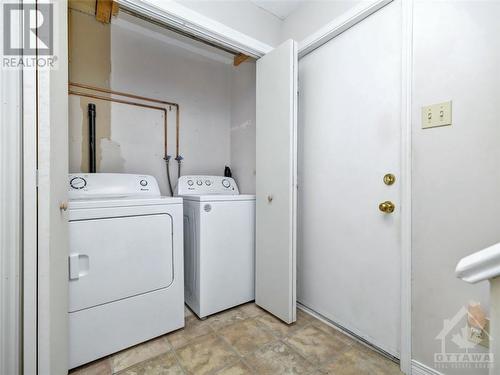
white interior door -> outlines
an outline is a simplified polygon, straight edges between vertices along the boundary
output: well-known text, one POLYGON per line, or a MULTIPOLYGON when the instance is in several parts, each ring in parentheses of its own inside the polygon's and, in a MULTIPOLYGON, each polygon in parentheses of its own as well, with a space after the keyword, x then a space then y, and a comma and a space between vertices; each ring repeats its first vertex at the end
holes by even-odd
POLYGON ((257 61, 256 94, 256 227, 256 303, 285 322, 291 323, 296 320, 296 156, 297 65, 297 45, 291 39, 257 61))
POLYGON ((400 336, 400 185, 401 25, 400 4, 394 1, 300 60, 299 157, 300 169, 299 198, 298 301, 395 356, 399 356, 400 336), (379 203, 389 200, 396 205, 394 213, 384 213, 379 210, 379 203), (397 177, 394 185, 385 185, 383 178, 386 173, 393 173, 397 177))

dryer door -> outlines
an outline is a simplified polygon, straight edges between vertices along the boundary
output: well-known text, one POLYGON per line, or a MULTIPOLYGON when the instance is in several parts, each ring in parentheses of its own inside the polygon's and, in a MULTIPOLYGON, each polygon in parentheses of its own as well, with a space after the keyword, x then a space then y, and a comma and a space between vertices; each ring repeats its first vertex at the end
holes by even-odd
POLYGON ((173 282, 172 219, 167 213, 150 215, 71 221, 69 225, 70 241, 69 268, 70 279, 69 286, 69 312, 72 312, 107 303, 167 287, 173 282))

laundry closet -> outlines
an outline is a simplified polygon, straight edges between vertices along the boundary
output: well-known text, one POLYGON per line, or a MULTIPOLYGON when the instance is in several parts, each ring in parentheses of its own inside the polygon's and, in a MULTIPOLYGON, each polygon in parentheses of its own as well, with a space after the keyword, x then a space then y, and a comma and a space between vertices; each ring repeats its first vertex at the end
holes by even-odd
POLYGON ((235 52, 211 46, 121 10, 109 24, 98 22, 93 14, 86 13, 84 9, 69 9, 69 168, 71 173, 90 171, 89 158, 88 104, 95 104, 95 172, 135 173, 153 175, 157 180, 163 195, 173 194, 168 185, 166 156, 170 158, 169 164, 171 184, 174 189, 179 174, 223 175, 225 166, 230 166, 242 193, 255 193, 255 60, 250 58, 234 67, 235 52), (124 92, 127 96, 114 94, 124 92))

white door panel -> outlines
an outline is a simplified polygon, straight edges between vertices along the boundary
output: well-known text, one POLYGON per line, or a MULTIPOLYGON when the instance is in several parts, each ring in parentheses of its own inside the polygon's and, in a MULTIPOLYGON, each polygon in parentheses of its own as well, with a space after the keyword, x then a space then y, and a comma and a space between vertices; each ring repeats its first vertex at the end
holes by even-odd
POLYGON ((400 320, 400 148, 401 29, 400 4, 395 1, 301 59, 299 68, 300 78, 300 122, 299 242, 298 298, 300 302, 392 354, 399 356, 400 320), (397 208, 391 215, 379 211, 378 204, 387 200, 394 202, 397 208), (387 172, 396 175, 396 184, 389 186, 384 184, 383 177, 387 172))
POLYGON ((70 222, 69 228, 70 234, 70 253, 69 257, 70 273, 69 312, 72 312, 167 287, 172 283, 174 277, 173 268, 172 220, 170 215, 165 214, 75 221, 70 222))
POLYGON ((256 162, 256 303, 289 324, 296 320, 296 259, 295 255, 296 217, 296 133, 297 49, 295 41, 289 40, 257 61, 256 140, 257 153, 256 162))

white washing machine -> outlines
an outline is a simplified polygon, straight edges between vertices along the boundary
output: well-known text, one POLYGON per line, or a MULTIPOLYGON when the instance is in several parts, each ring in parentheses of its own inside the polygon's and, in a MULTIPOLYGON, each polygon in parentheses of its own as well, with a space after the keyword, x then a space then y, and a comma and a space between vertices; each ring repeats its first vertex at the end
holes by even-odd
POLYGON ((185 296, 186 302, 195 313, 201 318, 255 299, 255 195, 240 195, 234 179, 218 176, 183 176, 179 179, 175 194, 184 198, 184 242, 185 296))
POLYGON ((69 334, 70 369, 177 329, 184 326, 183 260, 183 207, 181 198, 161 197, 157 182, 153 176, 123 174, 98 173, 94 174, 69 174, 69 334))

